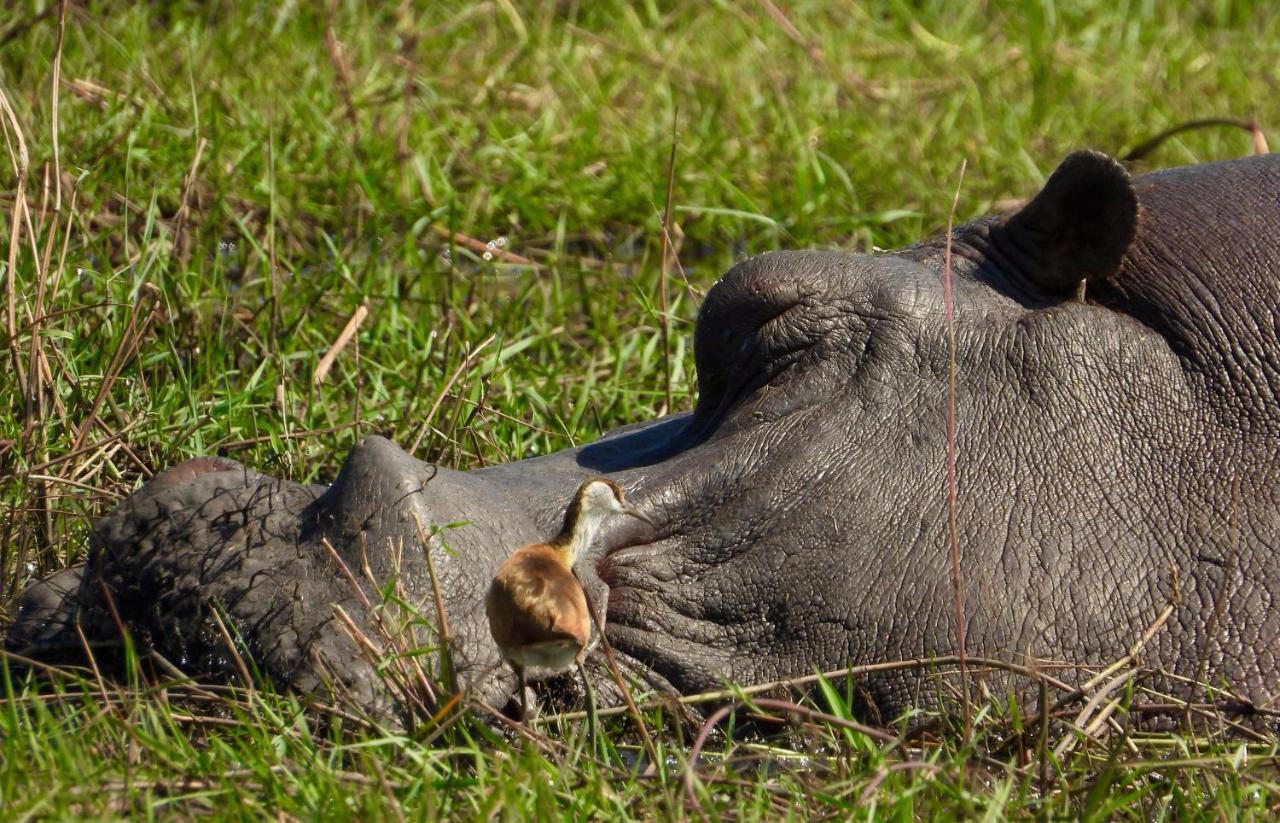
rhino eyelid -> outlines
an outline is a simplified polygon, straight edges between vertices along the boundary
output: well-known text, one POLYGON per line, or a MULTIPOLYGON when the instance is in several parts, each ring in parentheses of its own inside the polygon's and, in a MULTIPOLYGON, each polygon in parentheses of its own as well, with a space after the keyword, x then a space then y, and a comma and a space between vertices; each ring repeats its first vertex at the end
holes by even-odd
POLYGON ((800 298, 788 303, 772 314, 761 321, 758 325, 757 332, 762 330, 771 325, 775 324, 782 318, 796 309, 802 307, 807 302, 804 298, 800 298))

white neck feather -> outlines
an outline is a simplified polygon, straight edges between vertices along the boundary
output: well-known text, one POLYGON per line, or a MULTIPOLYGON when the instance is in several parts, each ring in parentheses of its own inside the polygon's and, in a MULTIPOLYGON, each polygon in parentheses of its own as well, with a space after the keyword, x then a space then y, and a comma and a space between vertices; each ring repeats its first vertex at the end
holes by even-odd
POLYGON ((610 516, 611 512, 599 509, 590 509, 581 513, 574 524, 568 547, 570 567, 576 563, 579 558, 595 541, 604 523, 610 516))

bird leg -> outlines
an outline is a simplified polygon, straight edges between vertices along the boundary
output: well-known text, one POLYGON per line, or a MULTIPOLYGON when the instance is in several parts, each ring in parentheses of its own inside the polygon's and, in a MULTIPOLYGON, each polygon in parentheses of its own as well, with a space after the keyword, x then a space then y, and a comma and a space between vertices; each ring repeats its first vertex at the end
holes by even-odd
POLYGON ((526 684, 525 674, 523 666, 513 666, 517 675, 518 683, 518 689, 520 700, 520 722, 527 725, 527 707, 526 684))
POLYGON ((597 712, 595 697, 586 669, 583 655, 577 660, 577 666, 582 682, 585 695, 587 718, 587 734, 593 757, 597 754, 598 747, 597 712))
MULTIPOLYGON (((597 710, 594 692, 585 668, 585 661, 590 645, 590 633, 588 630, 588 639, 579 652, 576 659, 577 667, 582 680, 586 703, 588 730, 588 734, 593 756, 597 754, 597 710)), ((606 642, 603 636, 603 627, 595 610, 594 604, 585 586, 582 586, 584 599, 592 622, 597 628, 602 642, 606 642)), ((571 571, 581 586, 581 579, 576 568, 571 571)))

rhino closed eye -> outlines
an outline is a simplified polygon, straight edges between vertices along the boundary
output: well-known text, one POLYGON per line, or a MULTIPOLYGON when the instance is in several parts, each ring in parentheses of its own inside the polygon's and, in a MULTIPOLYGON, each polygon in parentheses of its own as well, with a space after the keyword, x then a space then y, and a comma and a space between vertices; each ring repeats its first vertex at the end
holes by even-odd
MULTIPOLYGON (((872 335, 869 323, 879 321, 864 286, 853 272, 846 271, 847 255, 779 253, 742 262, 727 274, 709 294, 700 314, 695 349, 699 378, 699 399, 690 428, 704 431, 719 425, 748 395, 763 390, 779 401, 779 388, 785 396, 799 379, 808 381, 811 370, 820 373, 835 370, 848 375, 855 371, 872 335)), ((808 404, 813 391, 794 390, 794 403, 772 411, 775 415, 808 404)))

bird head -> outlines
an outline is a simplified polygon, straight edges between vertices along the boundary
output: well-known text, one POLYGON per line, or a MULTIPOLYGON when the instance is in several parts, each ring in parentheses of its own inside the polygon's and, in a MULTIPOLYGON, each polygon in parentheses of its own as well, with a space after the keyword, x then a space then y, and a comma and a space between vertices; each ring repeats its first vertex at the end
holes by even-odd
POLYGON ((622 489, 613 480, 603 477, 587 479, 579 488, 567 510, 561 535, 556 541, 570 553, 572 564, 592 543, 601 525, 615 515, 624 514, 653 525, 651 520, 626 502, 622 489))

